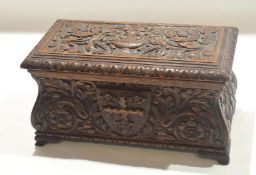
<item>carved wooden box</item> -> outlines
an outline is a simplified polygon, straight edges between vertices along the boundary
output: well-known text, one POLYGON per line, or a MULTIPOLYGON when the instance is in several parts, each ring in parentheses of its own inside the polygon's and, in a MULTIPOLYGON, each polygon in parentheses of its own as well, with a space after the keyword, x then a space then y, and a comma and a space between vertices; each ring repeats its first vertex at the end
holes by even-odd
POLYGON ((103 22, 58 20, 51 28, 39 43, 22 63, 20 67, 28 69, 39 86, 39 94, 33 109, 31 119, 32 124, 36 131, 36 145, 40 146, 50 141, 67 140, 84 140, 89 141, 122 144, 169 149, 194 150, 200 155, 214 159, 223 164, 228 164, 229 160, 230 136, 232 116, 235 108, 236 79, 232 71, 232 65, 238 31, 235 27, 155 24, 137 23, 115 23, 103 22))

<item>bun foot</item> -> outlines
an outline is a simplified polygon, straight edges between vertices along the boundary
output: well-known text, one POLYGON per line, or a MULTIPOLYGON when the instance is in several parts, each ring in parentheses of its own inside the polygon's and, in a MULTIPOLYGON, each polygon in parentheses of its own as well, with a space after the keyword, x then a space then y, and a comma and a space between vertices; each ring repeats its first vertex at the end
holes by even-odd
POLYGON ((41 140, 37 140, 35 144, 35 146, 44 146, 47 142, 48 141, 41 140))
POLYGON ((215 160, 221 165, 228 165, 230 161, 229 155, 226 151, 226 153, 224 152, 220 153, 216 152, 209 152, 203 151, 199 151, 199 156, 203 158, 206 158, 215 160))
POLYGON ((229 157, 228 157, 224 159, 221 159, 217 160, 218 163, 222 165, 228 165, 230 161, 229 157))
POLYGON ((36 141, 35 146, 43 146, 47 143, 56 143, 60 142, 60 138, 59 137, 51 136, 44 135, 37 131, 36 133, 35 140, 36 141))

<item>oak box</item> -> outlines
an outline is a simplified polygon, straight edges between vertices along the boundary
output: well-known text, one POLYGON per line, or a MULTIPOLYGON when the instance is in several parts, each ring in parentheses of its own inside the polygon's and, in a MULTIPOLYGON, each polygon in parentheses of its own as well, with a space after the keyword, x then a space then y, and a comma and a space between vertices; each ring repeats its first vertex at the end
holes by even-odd
POLYGON ((69 140, 81 140, 108 143, 112 143, 169 149, 193 150, 204 156, 215 159, 222 164, 229 164, 230 135, 232 118, 235 108, 236 79, 232 69, 232 64, 238 32, 237 28, 231 27, 137 23, 58 20, 50 29, 43 38, 22 63, 20 67, 28 69, 39 86, 39 93, 32 112, 31 121, 36 131, 36 145, 40 146, 50 141, 69 140))

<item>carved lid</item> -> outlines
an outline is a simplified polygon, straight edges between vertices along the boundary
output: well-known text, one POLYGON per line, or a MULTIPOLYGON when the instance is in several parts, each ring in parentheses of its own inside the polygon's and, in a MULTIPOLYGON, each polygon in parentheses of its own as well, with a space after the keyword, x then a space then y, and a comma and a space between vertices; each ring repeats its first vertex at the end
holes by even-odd
POLYGON ((128 23, 106 22, 84 21, 58 20, 51 28, 23 62, 20 67, 32 70, 54 71, 61 72, 74 72, 96 74, 108 74, 120 76, 139 77, 146 77, 170 79, 187 80, 222 82, 226 82, 230 77, 236 41, 238 33, 238 29, 233 27, 209 26, 183 25, 156 24, 142 23, 128 23))

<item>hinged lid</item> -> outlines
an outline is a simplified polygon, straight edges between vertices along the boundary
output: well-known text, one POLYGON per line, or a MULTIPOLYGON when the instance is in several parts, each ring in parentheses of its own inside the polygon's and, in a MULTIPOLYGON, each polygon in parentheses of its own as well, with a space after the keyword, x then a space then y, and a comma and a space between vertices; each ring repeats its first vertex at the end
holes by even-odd
POLYGON ((37 70, 61 72, 75 72, 100 75, 112 75, 134 77, 142 77, 159 78, 177 80, 188 80, 214 82, 219 82, 224 83, 229 79, 231 72, 235 46, 238 33, 237 28, 231 27, 209 26, 183 25, 156 24, 138 23, 129 23, 82 21, 58 20, 51 28, 23 62, 20 67, 32 70, 37 70))

